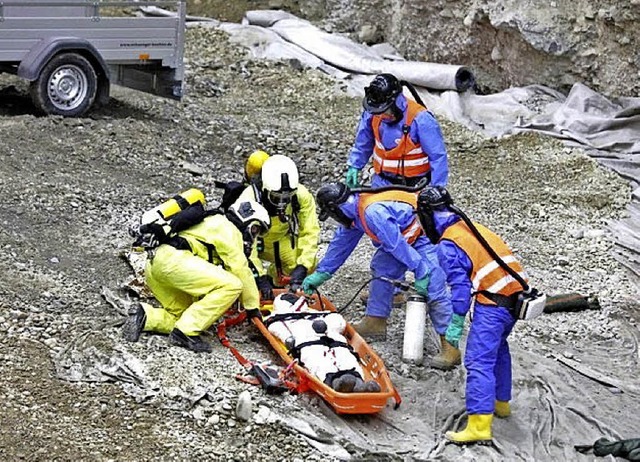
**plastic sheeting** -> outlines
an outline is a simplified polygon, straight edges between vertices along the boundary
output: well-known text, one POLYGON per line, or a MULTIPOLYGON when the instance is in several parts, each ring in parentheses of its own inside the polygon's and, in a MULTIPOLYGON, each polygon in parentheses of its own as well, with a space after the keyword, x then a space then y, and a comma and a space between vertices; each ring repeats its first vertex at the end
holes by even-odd
POLYGON ((286 41, 296 45, 333 66, 351 72, 366 74, 393 73, 400 79, 412 82, 413 84, 437 90, 452 90, 463 91, 474 86, 475 79, 471 71, 464 66, 410 61, 396 61, 385 59, 366 45, 358 44, 345 37, 325 32, 308 22, 286 13, 277 12, 249 11, 245 16, 248 23, 267 27, 275 32, 286 41))

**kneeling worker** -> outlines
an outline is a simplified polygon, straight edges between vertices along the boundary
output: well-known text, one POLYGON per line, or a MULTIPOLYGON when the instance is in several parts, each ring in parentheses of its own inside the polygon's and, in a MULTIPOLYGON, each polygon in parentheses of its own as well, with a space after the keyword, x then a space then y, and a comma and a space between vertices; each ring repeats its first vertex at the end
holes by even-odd
POLYGON ((211 352, 211 345, 201 337, 201 333, 209 328, 239 297, 246 310, 259 310, 260 299, 254 276, 249 266, 248 256, 258 235, 264 235, 269 230, 270 220, 267 212, 260 204, 250 201, 236 201, 225 214, 219 213, 210 214, 198 223, 172 237, 158 247, 153 258, 148 261, 145 270, 145 282, 162 307, 158 309, 142 302, 122 327, 125 340, 136 342, 143 331, 169 334, 170 342, 197 352, 211 352))

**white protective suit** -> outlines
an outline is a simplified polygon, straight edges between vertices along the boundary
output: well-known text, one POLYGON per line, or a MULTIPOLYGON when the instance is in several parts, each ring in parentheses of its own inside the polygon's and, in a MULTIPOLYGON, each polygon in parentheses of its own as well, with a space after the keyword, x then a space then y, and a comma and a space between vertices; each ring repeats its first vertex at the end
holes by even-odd
MULTIPOLYGON (((300 297, 296 303, 292 303, 282 298, 282 294, 275 298, 272 315, 290 313, 324 313, 323 317, 308 319, 296 319, 284 320, 271 323, 268 328, 270 332, 284 342, 292 336, 295 340, 295 345, 320 339, 324 336, 328 336, 333 340, 347 344, 347 340, 342 334, 346 326, 346 321, 340 314, 333 312, 312 310, 308 305, 304 297, 300 297), (312 327, 313 321, 320 318, 327 324, 327 331, 323 333, 316 333, 312 327)), ((364 374, 355 355, 346 347, 330 347, 318 344, 303 347, 300 351, 300 360, 304 366, 324 383, 328 374, 334 374, 338 372, 351 370, 363 380, 364 374)), ((265 322, 270 318, 266 317, 265 322)))

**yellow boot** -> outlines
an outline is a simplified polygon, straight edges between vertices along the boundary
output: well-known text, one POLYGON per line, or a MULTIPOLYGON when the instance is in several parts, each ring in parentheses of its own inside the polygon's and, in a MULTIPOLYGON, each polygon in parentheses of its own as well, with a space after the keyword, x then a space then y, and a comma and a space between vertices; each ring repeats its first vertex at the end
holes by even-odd
POLYGON ((446 370, 450 370, 461 364, 461 354, 459 349, 449 343, 442 334, 440 337, 441 343, 441 349, 440 353, 432 358, 430 362, 430 366, 437 369, 446 370))
POLYGON ((373 340, 386 340, 386 333, 387 319, 378 317, 369 316, 365 316, 361 321, 353 326, 360 336, 366 339, 373 340))
POLYGON ((492 440, 491 426, 493 414, 473 414, 468 416, 468 421, 467 426, 464 430, 457 432, 448 431, 445 435, 446 439, 457 444, 467 444, 483 442, 488 442, 492 440))
POLYGON ((502 401, 496 400, 495 403, 495 408, 494 413, 496 417, 501 418, 506 418, 510 416, 511 414, 510 403, 507 401, 502 401))

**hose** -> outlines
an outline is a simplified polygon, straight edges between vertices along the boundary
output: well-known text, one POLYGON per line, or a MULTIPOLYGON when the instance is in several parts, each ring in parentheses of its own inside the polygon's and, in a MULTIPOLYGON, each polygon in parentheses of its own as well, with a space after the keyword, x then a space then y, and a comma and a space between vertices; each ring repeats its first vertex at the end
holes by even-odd
POLYGON ((395 287, 399 287, 402 291, 415 290, 410 284, 404 281, 400 280, 393 279, 382 276, 373 277, 364 282, 359 288, 348 302, 341 308, 337 310, 338 314, 344 312, 354 301, 357 297, 368 284, 374 280, 379 280, 390 283, 395 287))

